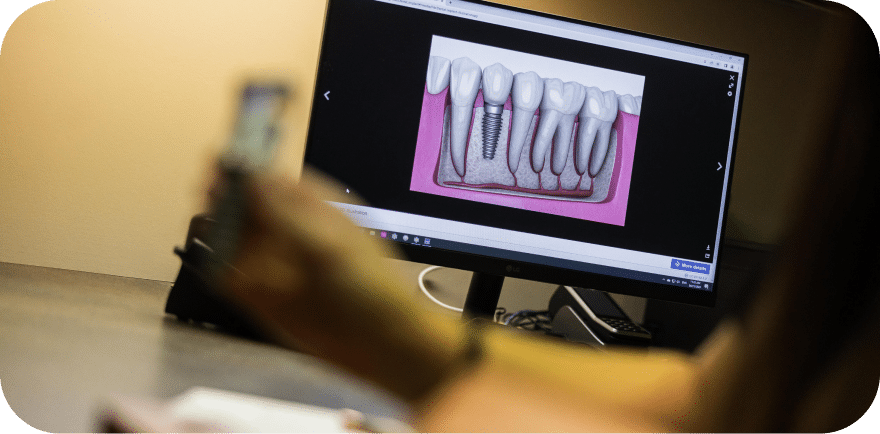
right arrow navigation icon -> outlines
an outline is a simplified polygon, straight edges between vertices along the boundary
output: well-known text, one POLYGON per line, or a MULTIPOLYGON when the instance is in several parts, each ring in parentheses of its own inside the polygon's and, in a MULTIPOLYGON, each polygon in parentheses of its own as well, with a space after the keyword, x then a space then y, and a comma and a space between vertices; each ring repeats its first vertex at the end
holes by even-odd
POLYGON ((720 162, 718 162, 718 169, 717 167, 716 171, 720 171, 722 168, 722 166, 720 162))

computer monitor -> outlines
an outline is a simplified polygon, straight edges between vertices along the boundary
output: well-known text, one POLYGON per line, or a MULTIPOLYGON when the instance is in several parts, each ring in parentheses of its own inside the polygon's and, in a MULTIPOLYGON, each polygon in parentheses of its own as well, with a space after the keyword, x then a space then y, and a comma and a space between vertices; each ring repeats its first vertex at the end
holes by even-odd
POLYGON ((743 54, 480 1, 446 0, 329 0, 304 162, 338 179, 371 205, 333 202, 370 235, 384 242, 396 243, 411 261, 475 271, 465 308, 472 315, 493 313, 504 276, 599 289, 610 292, 709 306, 715 304, 718 271, 748 57, 743 54))

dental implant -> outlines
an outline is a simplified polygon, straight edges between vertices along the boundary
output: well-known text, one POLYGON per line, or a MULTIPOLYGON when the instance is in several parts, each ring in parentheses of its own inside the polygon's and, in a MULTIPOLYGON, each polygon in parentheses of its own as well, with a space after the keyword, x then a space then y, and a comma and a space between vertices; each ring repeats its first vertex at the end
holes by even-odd
POLYGON ((498 62, 484 69, 482 77, 482 86, 484 105, 484 114, 482 122, 482 155, 484 159, 493 160, 495 155, 501 131, 504 106, 510 94, 513 82, 513 73, 498 62))

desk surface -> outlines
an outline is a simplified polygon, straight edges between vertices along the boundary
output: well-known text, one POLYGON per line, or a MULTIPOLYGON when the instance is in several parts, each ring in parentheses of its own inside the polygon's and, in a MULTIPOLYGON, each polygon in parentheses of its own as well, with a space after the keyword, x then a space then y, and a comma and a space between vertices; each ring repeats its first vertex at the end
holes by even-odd
POLYGON ((38 429, 53 432, 80 432, 97 430, 95 414, 102 399, 112 393, 144 397, 167 398, 177 395, 194 386, 204 386, 337 408, 348 407, 375 414, 400 417, 406 411, 400 404, 310 357, 269 345, 252 342, 176 321, 162 312, 171 285, 167 283, 0 263, 0 379, 5 397, 11 407, 22 419, 38 429))
MULTIPOLYGON (((102 398, 114 393, 143 397, 170 398, 194 386, 203 386, 337 408, 345 407, 385 416, 402 417, 406 410, 401 404, 311 357, 269 345, 248 341, 177 321, 163 312, 170 283, 20 265, 0 263, 0 379, 5 397, 12 408, 22 419, 38 429, 53 432, 96 431, 96 413, 102 398)), ((544 307, 555 286, 508 279, 500 303, 510 309, 544 307)), ((447 303, 461 306, 470 274, 457 270, 439 270, 430 279, 435 282, 435 296, 447 303)), ((397 268, 412 284, 413 294, 417 292, 416 277, 424 265, 389 260, 389 266, 397 268)), ((425 308, 443 310, 424 299, 425 308)))

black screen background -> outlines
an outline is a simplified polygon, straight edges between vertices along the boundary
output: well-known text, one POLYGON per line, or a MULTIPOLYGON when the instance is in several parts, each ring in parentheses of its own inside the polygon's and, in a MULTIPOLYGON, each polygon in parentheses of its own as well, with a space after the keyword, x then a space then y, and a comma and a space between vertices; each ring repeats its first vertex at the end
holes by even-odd
POLYGON ((710 245, 714 251, 724 180, 724 170, 718 171, 718 162, 725 164, 735 100, 727 95, 729 83, 736 83, 736 73, 534 33, 384 3, 340 0, 330 3, 306 152, 306 162, 349 185, 371 205, 385 209, 701 261, 710 245), (409 191, 430 47, 435 35, 646 76, 625 226, 619 226, 409 191), (329 101, 323 95, 330 90, 329 101))

